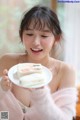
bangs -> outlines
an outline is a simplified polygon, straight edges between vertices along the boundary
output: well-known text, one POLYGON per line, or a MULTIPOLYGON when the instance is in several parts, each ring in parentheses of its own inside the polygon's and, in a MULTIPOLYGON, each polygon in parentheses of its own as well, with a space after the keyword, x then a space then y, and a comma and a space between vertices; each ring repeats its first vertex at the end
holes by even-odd
POLYGON ((53 32, 53 28, 51 24, 50 26, 50 20, 45 18, 46 17, 40 17, 42 16, 38 17, 32 17, 28 20, 26 24, 25 28, 27 31, 30 27, 31 25, 31 29, 35 29, 40 31, 45 29, 46 26, 51 32, 53 32))

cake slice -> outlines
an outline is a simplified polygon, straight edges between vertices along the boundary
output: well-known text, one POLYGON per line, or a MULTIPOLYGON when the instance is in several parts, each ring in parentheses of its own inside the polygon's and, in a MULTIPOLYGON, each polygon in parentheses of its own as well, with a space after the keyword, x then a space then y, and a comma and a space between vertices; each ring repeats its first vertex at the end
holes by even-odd
POLYGON ((46 81, 45 74, 44 73, 43 66, 41 64, 29 63, 21 63, 17 65, 17 73, 20 84, 20 85, 28 87, 35 86, 40 84, 40 85, 45 83, 46 81))
POLYGON ((24 86, 25 87, 30 87, 34 86, 32 87, 36 86, 40 86, 45 84, 46 80, 44 75, 43 74, 35 73, 35 75, 34 73, 31 77, 30 74, 26 76, 22 76, 20 79, 20 85, 24 86))
POLYGON ((23 76, 35 73, 42 73, 43 69, 42 70, 42 65, 41 64, 29 63, 21 63, 17 65, 17 72, 18 78, 19 78, 23 76))

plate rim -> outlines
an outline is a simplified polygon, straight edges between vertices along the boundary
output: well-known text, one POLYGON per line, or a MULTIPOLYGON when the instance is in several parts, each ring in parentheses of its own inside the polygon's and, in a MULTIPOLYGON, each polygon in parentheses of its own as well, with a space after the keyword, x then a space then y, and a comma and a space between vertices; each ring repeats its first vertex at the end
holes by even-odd
MULTIPOLYGON (((17 69, 16 68, 18 64, 26 64, 24 63, 19 63, 11 67, 8 71, 8 76, 11 82, 16 85, 20 87, 27 88, 37 88, 47 85, 52 79, 52 72, 46 67, 41 64, 42 66, 45 70, 46 71, 48 71, 44 73, 49 73, 50 79, 48 80, 47 81, 45 84, 40 86, 40 84, 35 86, 36 85, 29 87, 20 85, 18 80, 17 83, 13 76, 13 73, 11 76, 11 73, 14 69, 16 73, 17 69), (11 78, 12 75, 13 78, 11 78), (13 79, 14 79, 14 80, 13 81, 13 79)), ((29 63, 28 62, 28 64, 29 64, 29 63)), ((47 78, 47 77, 46 76, 46 78, 47 78)))

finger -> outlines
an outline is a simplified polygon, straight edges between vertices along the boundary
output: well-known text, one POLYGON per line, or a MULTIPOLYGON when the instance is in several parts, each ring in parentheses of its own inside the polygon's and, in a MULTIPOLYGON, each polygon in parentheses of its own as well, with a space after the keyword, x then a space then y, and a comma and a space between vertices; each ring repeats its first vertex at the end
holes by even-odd
POLYGON ((4 81, 5 80, 9 80, 8 76, 3 76, 4 81))
POLYGON ((6 69, 4 69, 3 73, 4 75, 8 75, 8 70, 6 69))
POLYGON ((36 90, 43 89, 46 87, 44 86, 37 88, 25 88, 31 92, 36 90))
POLYGON ((46 86, 41 86, 43 87, 35 88, 36 89, 44 89, 45 87, 46 86))
POLYGON ((23 88, 29 91, 30 92, 32 92, 33 89, 31 88, 23 88))
POLYGON ((11 84, 8 80, 8 84, 7 84, 10 88, 11 86, 11 84))
POLYGON ((11 82, 7 85, 11 88, 12 87, 12 83, 11 82))

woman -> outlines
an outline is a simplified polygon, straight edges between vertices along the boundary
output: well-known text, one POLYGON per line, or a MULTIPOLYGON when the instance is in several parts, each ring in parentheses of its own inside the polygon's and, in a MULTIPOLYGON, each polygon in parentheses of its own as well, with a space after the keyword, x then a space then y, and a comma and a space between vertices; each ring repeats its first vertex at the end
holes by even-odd
POLYGON ((75 109, 77 94, 75 86, 75 81, 76 77, 74 69, 72 67, 61 61, 51 57, 51 52, 56 44, 57 44, 61 41, 62 31, 60 27, 60 24, 56 14, 50 9, 48 7, 40 6, 36 6, 26 13, 25 14, 21 22, 20 28, 20 32, 19 30, 21 40, 27 52, 23 54, 8 54, 3 56, 0 60, 0 73, 2 77, 1 83, 0 98, 0 111, 9 111, 9 116, 10 120, 38 120, 72 120, 73 116, 75 116, 75 109), (48 85, 41 87, 37 89, 25 89, 14 84, 10 82, 7 74, 9 69, 10 68, 16 64, 21 63, 26 63, 24 62, 29 63, 39 63, 48 68, 52 73, 53 77, 51 81, 48 85))

